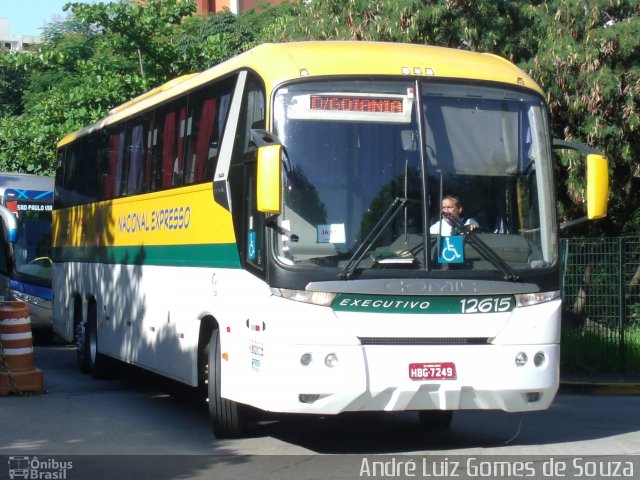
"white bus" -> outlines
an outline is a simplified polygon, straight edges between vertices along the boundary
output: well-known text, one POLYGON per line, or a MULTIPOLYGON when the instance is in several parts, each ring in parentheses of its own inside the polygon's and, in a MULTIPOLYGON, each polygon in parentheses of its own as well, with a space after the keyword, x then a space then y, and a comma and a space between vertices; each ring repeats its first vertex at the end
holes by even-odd
MULTIPOLYGON (((197 75, 181 77, 114 109, 107 117, 59 142, 54 212, 54 323, 56 332, 78 345, 79 367, 99 377, 108 358, 131 363, 191 385, 207 387, 212 428, 218 437, 242 434, 248 406, 268 411, 327 415, 359 411, 417 411, 423 423, 446 428, 456 410, 495 409, 516 412, 547 409, 559 386, 560 313, 558 243, 550 130, 544 93, 522 70, 494 55, 415 45, 356 42, 306 42, 260 46, 197 75), (442 217, 439 206, 447 194, 456 194, 480 228, 470 232, 461 221, 450 238, 429 230, 442 217)), ((606 213, 607 163, 603 156, 588 151, 588 218, 600 218, 606 213)))
POLYGON ((32 328, 44 337, 49 337, 52 333, 52 296, 51 281, 52 273, 51 246, 51 223, 54 181, 52 177, 15 173, 0 173, 0 217, 2 221, 2 238, 0 242, 0 290, 4 298, 24 301, 29 305, 32 328))

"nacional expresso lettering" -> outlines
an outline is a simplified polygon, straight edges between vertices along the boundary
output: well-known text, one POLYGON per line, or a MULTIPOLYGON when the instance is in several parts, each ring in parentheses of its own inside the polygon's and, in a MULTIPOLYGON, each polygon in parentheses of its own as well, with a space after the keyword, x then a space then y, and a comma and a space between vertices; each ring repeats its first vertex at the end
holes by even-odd
POLYGON ((189 206, 181 206, 170 208, 157 210, 153 210, 149 212, 133 212, 123 215, 118 218, 118 227, 120 232, 129 233, 148 232, 159 231, 184 230, 189 228, 191 219, 191 210, 189 206))

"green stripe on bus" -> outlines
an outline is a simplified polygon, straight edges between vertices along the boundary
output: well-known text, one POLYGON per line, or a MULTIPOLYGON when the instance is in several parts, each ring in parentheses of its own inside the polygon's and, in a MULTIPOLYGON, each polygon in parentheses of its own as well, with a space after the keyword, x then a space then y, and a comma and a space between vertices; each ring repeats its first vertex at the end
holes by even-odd
POLYGON ((405 314, 457 314, 505 313, 513 311, 515 307, 515 298, 511 295, 445 296, 397 296, 350 294, 338 294, 331 307, 336 311, 405 314))
POLYGON ((145 265, 214 267, 225 268, 240 268, 240 261, 236 244, 199 244, 197 245, 128 246, 114 247, 59 247, 53 248, 53 257, 55 262, 90 262, 112 264, 145 265))

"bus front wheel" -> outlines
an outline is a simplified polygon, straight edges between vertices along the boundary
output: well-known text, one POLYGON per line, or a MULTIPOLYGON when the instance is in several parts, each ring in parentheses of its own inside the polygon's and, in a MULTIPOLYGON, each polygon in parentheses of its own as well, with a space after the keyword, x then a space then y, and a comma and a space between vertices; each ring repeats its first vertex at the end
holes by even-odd
POLYGON ((221 397, 221 359, 219 329, 213 329, 208 347, 207 381, 208 405, 210 422, 214 435, 218 438, 235 438, 241 436, 244 430, 244 413, 241 405, 234 401, 226 399, 221 397))

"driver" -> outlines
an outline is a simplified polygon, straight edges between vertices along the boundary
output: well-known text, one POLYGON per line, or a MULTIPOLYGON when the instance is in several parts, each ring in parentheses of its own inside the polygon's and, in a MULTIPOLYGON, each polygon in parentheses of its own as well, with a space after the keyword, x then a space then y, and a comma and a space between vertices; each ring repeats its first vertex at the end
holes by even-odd
MULTIPOLYGON (((471 218, 466 219, 461 216, 463 209, 462 204, 458 196, 452 195, 448 195, 444 197, 443 196, 441 209, 443 213, 447 213, 453 217, 459 219, 465 225, 468 230, 476 230, 479 226, 478 222, 471 218)), ((447 218, 443 217, 442 219, 430 226, 430 234, 437 234, 443 236, 451 236, 453 227, 447 218)))

